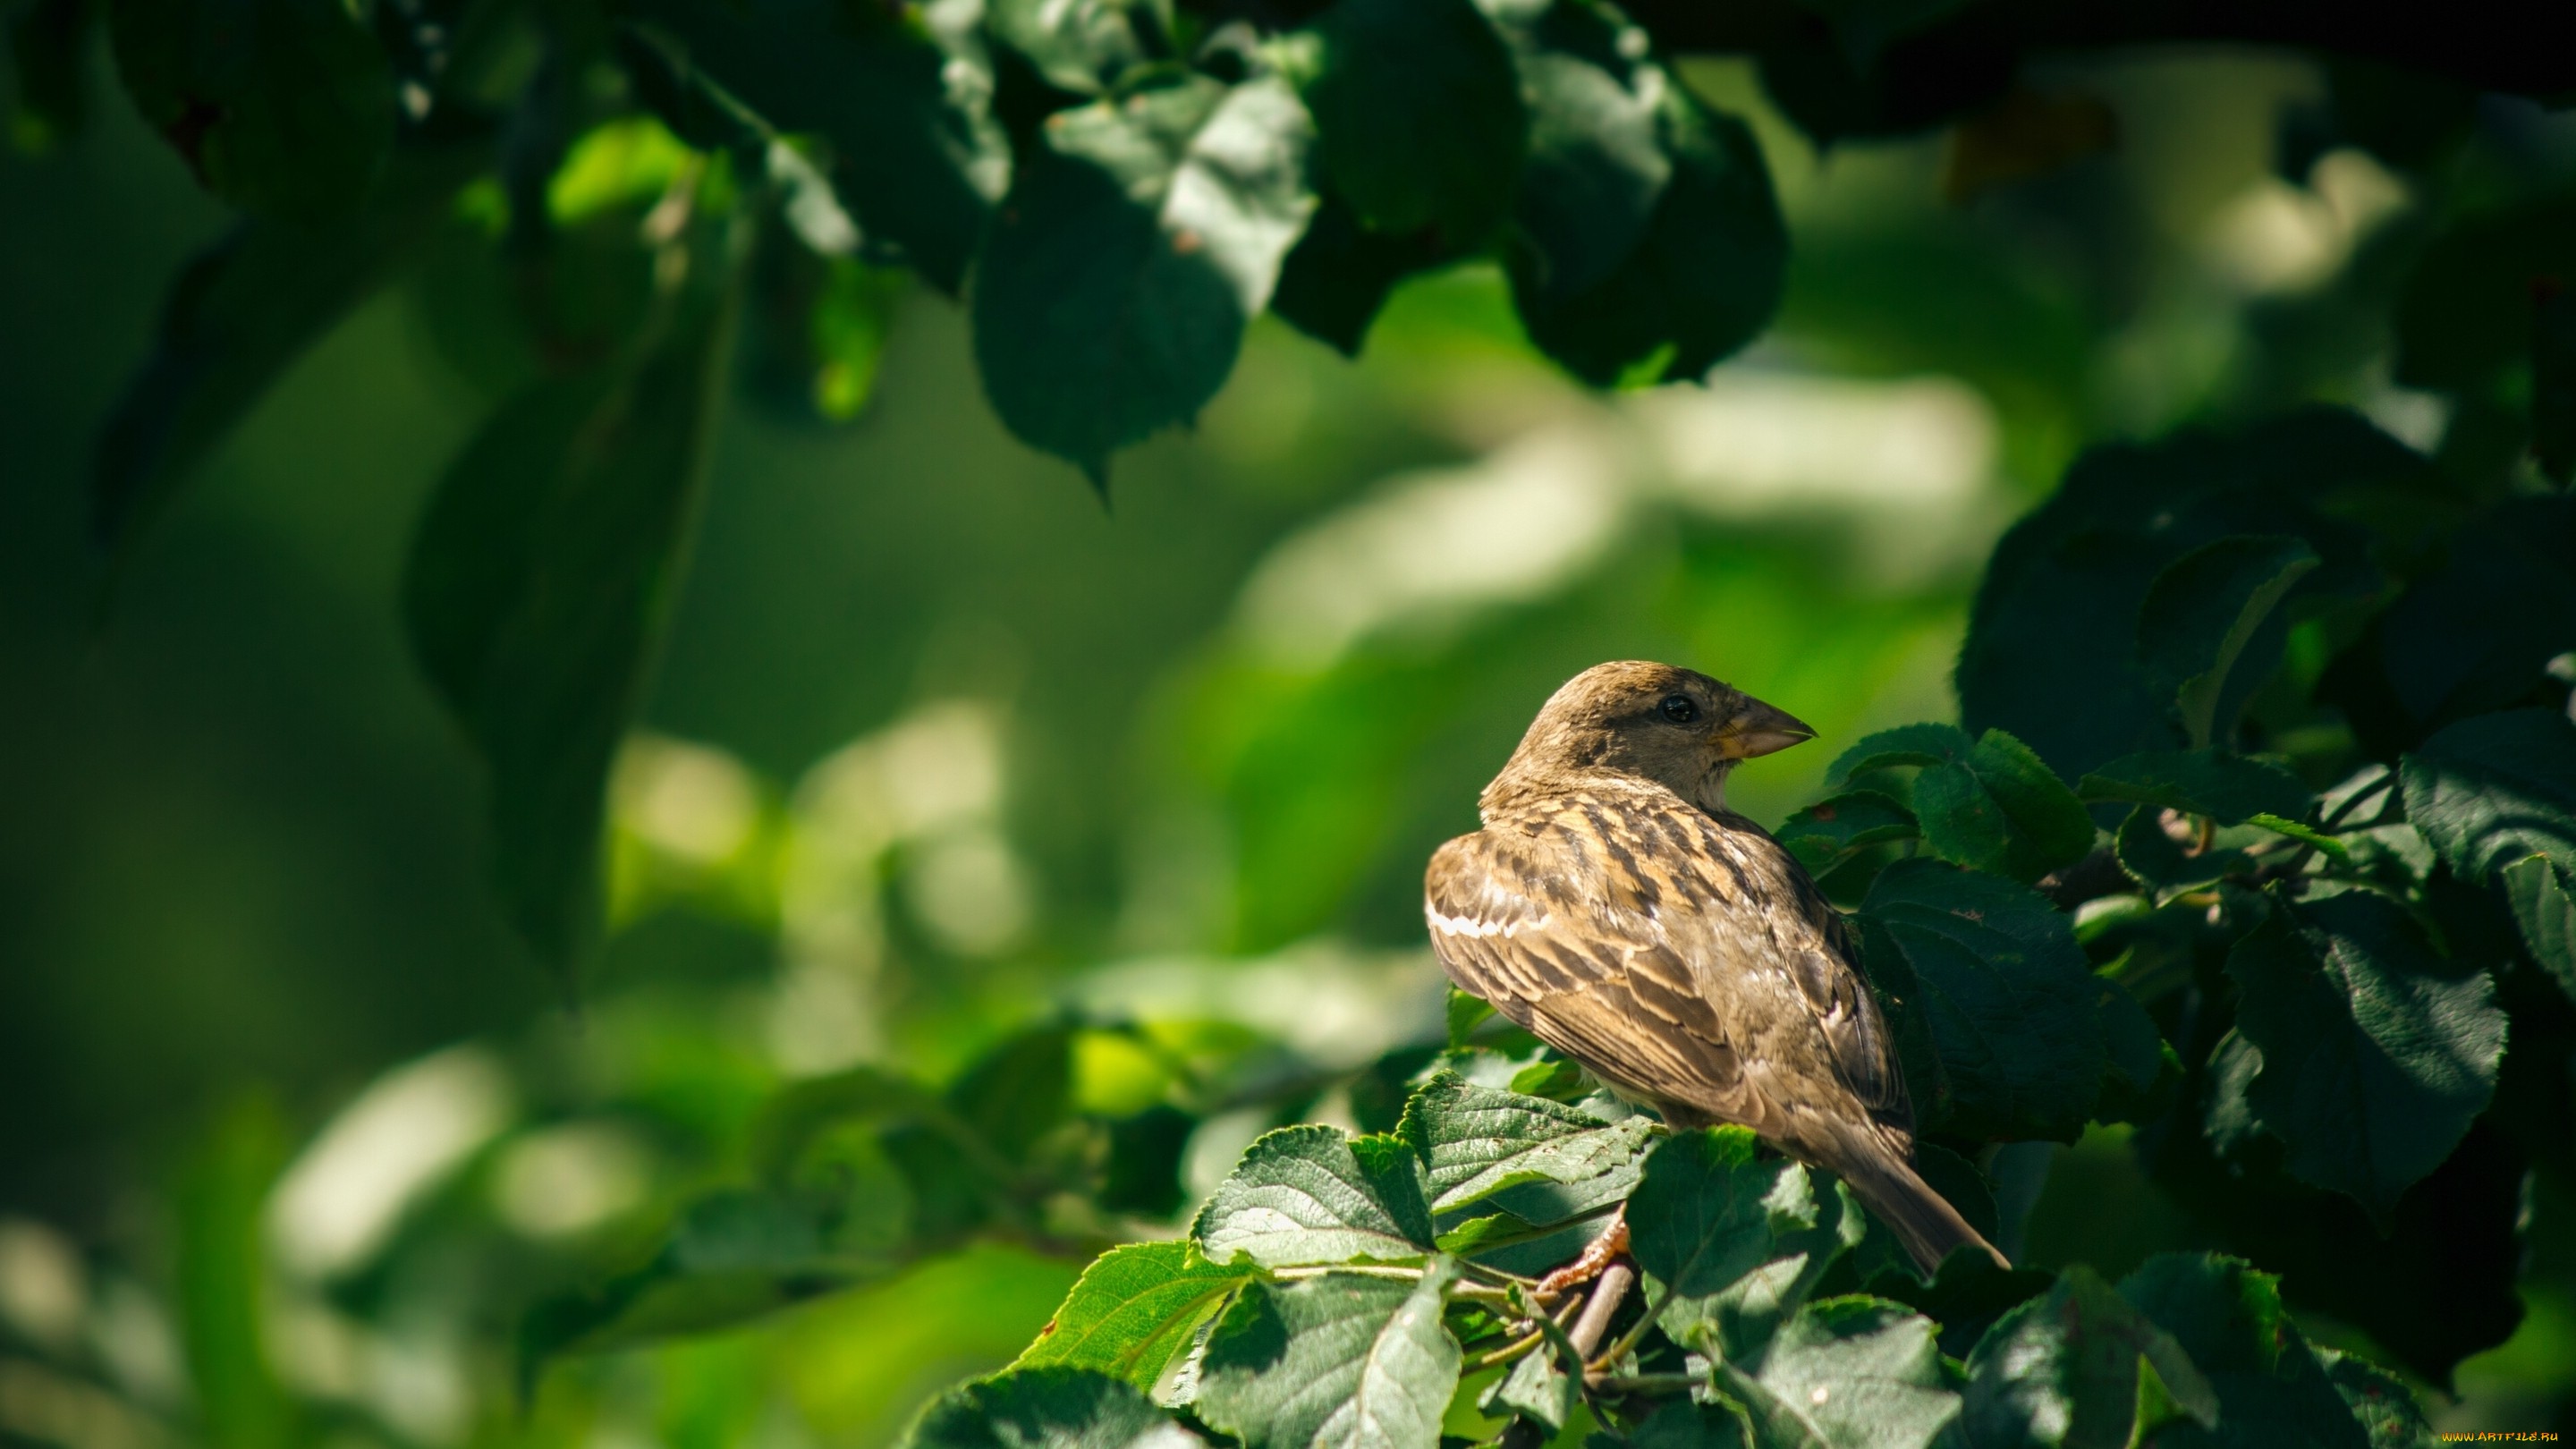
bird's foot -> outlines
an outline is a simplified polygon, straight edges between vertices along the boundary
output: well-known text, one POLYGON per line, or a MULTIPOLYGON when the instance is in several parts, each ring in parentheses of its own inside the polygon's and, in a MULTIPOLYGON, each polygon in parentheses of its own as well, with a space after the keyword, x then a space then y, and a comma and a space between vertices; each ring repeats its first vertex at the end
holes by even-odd
POLYGON ((1537 1291, 1542 1294, 1561 1293, 1570 1288, 1594 1279, 1611 1263, 1628 1252, 1630 1237, 1623 1206, 1614 1217, 1608 1229, 1598 1237, 1572 1262, 1540 1279, 1537 1291))

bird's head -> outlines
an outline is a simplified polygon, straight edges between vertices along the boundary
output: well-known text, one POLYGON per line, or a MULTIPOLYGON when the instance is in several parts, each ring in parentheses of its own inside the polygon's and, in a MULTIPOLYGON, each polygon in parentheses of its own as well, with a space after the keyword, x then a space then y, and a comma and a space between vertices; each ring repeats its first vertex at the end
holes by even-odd
POLYGON ((1623 661, 1597 665, 1561 686, 1545 704, 1504 771, 1488 787, 1482 802, 1489 808, 1525 791, 1543 791, 1605 772, 1657 782, 1710 810, 1722 809, 1725 778, 1736 763, 1811 739, 1816 732, 1790 714, 1699 672, 1659 663, 1623 661))

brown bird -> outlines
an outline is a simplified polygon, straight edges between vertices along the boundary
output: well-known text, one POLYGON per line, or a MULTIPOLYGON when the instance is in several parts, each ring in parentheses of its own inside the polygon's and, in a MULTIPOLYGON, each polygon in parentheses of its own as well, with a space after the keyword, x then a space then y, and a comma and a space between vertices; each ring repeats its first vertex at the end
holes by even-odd
POLYGON ((1675 1127, 1741 1123, 1794 1158, 1840 1175, 1928 1271, 1962 1245, 2005 1259, 1914 1171, 1911 1105, 1890 1032, 1858 964, 1841 917, 1786 848, 1723 802, 1727 775, 1739 762, 1811 739, 1815 731, 1783 711, 1694 671, 1654 663, 1614 662, 1591 668, 1556 691, 1479 801, 1483 829, 1447 842, 1430 859, 1425 908, 1435 950, 1450 978, 1626 1096, 1653 1106, 1675 1127))

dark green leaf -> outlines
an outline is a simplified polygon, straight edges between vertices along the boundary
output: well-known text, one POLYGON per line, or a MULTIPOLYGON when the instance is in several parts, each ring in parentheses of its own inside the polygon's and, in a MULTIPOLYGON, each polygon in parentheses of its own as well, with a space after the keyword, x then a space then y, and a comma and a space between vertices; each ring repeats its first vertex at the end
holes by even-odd
POLYGON ((108 16, 120 73, 143 118, 177 148, 209 191, 257 215, 311 224, 351 214, 378 182, 395 143, 395 79, 383 50, 355 10, 330 0, 111 0, 108 16))
POLYGON ((2235 711, 2278 663, 2285 626, 2275 612, 2297 582, 2322 563, 2315 550, 2299 537, 2242 536, 2220 539, 2184 555, 2158 574, 2142 603, 2137 634, 2139 657, 2153 687, 2174 701, 2185 737, 2195 749, 2226 741, 2233 733, 2235 711))
POLYGON ((989 396, 1006 423, 1024 440, 1075 462, 1100 481, 1111 451, 1194 415, 1216 392, 1233 365, 1247 320, 1262 309, 1314 203, 1302 180, 1309 123, 1285 81, 1264 76, 1230 88, 1201 77, 1055 115, 1045 126, 1045 145, 1017 180, 986 243, 972 300, 976 353, 989 396))
POLYGON ((1005 1157, 1016 1159, 1026 1154, 1030 1146, 1065 1120, 1071 1104, 1073 1028, 1053 1023, 1009 1036, 970 1065, 948 1089, 947 1100, 960 1121, 1005 1157))
POLYGON ((2571 998, 2576 1000, 2576 889, 2548 858, 2535 855, 2507 867, 2500 873, 2509 904, 2524 942, 2534 959, 2545 968, 2571 998))
POLYGON ((2544 474, 2562 486, 2576 480, 2576 297, 2569 296, 2562 279, 2546 291, 2535 290, 2532 395, 2532 451, 2544 474))
POLYGON ((1306 230, 1285 259, 1269 305, 1274 315, 1353 358, 1359 355, 1368 330, 1395 285, 1409 275, 1457 258, 1428 232, 1399 237, 1365 230, 1347 205, 1328 191, 1306 230))
POLYGON ((506 404, 451 466, 416 536, 404 587, 405 614, 417 656, 487 767, 493 876, 508 921, 547 962, 569 975, 596 931, 606 777, 656 654, 696 509, 731 329, 731 286, 720 238, 701 245, 657 345, 639 361, 544 383, 506 404))
POLYGON ((2434 241, 2420 255, 2395 312, 2395 380, 2409 387, 2457 389, 2480 385, 2529 355, 2533 327, 2532 282, 2540 277, 2576 278, 2576 198, 2561 193, 2473 216, 2434 241))
POLYGON ((2130 992, 2116 981, 2096 975, 2100 1006, 2099 1015, 2108 1055, 2109 1071, 2096 1112, 2097 1121, 2145 1123, 2162 1114, 2181 1078, 2182 1068, 2178 1054, 2162 1037, 2155 1022, 2130 992))
POLYGON ((2576 498, 2512 499, 2453 536, 2443 566, 2415 583, 2388 609, 2378 640, 2389 689, 2416 726, 2433 727, 2471 714, 2536 702, 2539 694, 2565 695, 2547 676, 2548 662, 2576 647, 2576 498))
POLYGON ((2003 1315, 1970 1356, 1963 1422, 1970 1442, 1979 1446, 2060 1445, 2073 1449, 2121 1449, 2158 1425, 2143 1421, 2159 1393, 2183 1416, 2207 1429, 2218 1422, 2217 1395, 2170 1334, 2157 1327, 2088 1268, 2073 1266, 2051 1291, 2003 1315), (2151 1375, 2156 1387, 2141 1383, 2151 1375))
POLYGON ((1587 1442, 1586 1449, 1615 1449, 1623 1444, 1628 1449, 1748 1449, 1747 1427, 1739 1412, 1717 1404, 1699 1404, 1685 1397, 1665 1401, 1625 1436, 1595 1435, 1587 1442))
POLYGON ((1902 1265, 1870 1275, 1866 1287, 1871 1294, 1905 1303, 1941 1325, 1939 1341, 1945 1355, 1966 1361, 1987 1330, 2013 1309, 2048 1292, 2057 1284, 2053 1274, 2035 1269, 2005 1269, 1980 1252, 1952 1253, 1929 1282, 1924 1281, 1898 1248, 1895 1255, 1902 1265))
POLYGON ((991 207, 1007 176, 1008 146, 988 116, 955 101, 942 73, 952 64, 972 66, 972 57, 945 55, 934 39, 877 8, 810 0, 640 0, 635 12, 684 45, 695 67, 782 131, 817 133, 832 144, 834 186, 866 236, 899 247, 901 256, 943 291, 958 291, 991 207))
POLYGON ((1817 1449, 1924 1449, 1945 1439, 1961 1412, 1961 1398, 1948 1387, 1931 1321, 1890 1302, 1853 1296, 1809 1304, 1783 1326, 1756 1359, 1722 1361, 1718 1367, 1721 1386, 1743 1401, 1754 1423, 1757 1442, 1817 1449))
POLYGON ((2302 1181, 2347 1193, 2385 1223, 2401 1192, 2442 1163, 2493 1095, 2507 1024, 2486 971, 2437 956, 2405 908, 2371 891, 2355 890, 2310 903, 2281 902, 2274 916, 2236 946, 2225 969, 2239 988, 2238 1029, 2263 1055, 2263 1066, 2246 1098, 2260 1124, 2288 1147, 2287 1170, 2302 1181))
POLYGON ((1398 1133, 1427 1164, 1432 1209, 1446 1213, 1528 1185, 1574 1190, 1549 1193, 1515 1192, 1504 1207, 1533 1224, 1556 1222, 1624 1195, 1637 1180, 1637 1164, 1651 1124, 1639 1117, 1608 1124, 1573 1107, 1538 1097, 1477 1086, 1444 1070, 1410 1100, 1398 1133))
POLYGON ((1919 766, 1908 803, 1926 844, 1939 857, 1991 873, 2031 880, 2081 858, 2090 850, 2095 830, 2087 810, 2045 764, 2019 740, 1997 729, 1976 740, 1948 725, 1920 724, 1881 732, 1861 740, 1834 763, 1828 778, 1838 782, 1868 771, 1919 766))
POLYGON ((2152 585, 2166 567, 2202 546, 2233 535, 2292 536, 2304 540, 2324 562, 2293 588, 2293 599, 2361 597, 2379 586, 2367 531, 2327 514, 2320 505, 2385 496, 2446 497, 2448 487, 2430 463, 2347 411, 2311 407, 2231 435, 2185 433, 2153 445, 2098 447, 2077 461, 2052 499, 2013 528, 1997 547, 1975 603, 1957 674, 1963 721, 1972 729, 2007 728, 2065 776, 2076 777, 2118 756, 2188 744, 2171 712, 2172 694, 2155 691, 2136 655, 2140 614, 2152 585))
POLYGON ((16 77, 15 111, 9 117, 12 141, 23 151, 42 154, 78 135, 88 110, 85 80, 90 42, 103 8, 94 0, 34 0, 21 8, 8 25, 8 39, 16 77))
POLYGON ((1975 739, 1956 726, 1936 723, 1920 723, 1888 729, 1865 737, 1840 755, 1826 773, 1828 784, 1840 784, 1860 774, 1881 769, 1938 765, 1962 759, 1975 747, 1975 739))
POLYGON ((2174 815, 2154 805, 2140 805, 2126 817, 2114 836, 2114 854, 2125 871, 2162 901, 2232 876, 2246 876, 2255 869, 2255 861, 2241 849, 2217 846, 2200 849, 2198 830, 2187 817, 2174 815))
POLYGON ((1331 1127, 1311 1125, 1279 1129, 1257 1140, 1201 1212, 1192 1230, 1211 1260, 1229 1264, 1242 1254, 1264 1267, 1333 1263, 1363 1258, 1381 1261, 1414 1261, 1430 1253, 1433 1235, 1423 1163, 1400 1140, 1385 1138, 1348 1139, 1331 1127))
POLYGON ((2563 872, 2576 870, 2576 727, 2559 711, 2533 709, 2478 716, 2444 729, 2401 762, 2400 779, 2407 817, 2455 872, 2472 883, 2486 883, 2502 869, 2534 855, 2545 856, 2563 872))
POLYGON ((436 229, 460 186, 490 163, 487 147, 467 142, 439 150, 405 151, 397 160, 373 202, 353 216, 309 227, 256 219, 189 263, 166 302, 154 353, 128 386, 101 435, 91 500, 95 532, 114 551, 126 550, 197 467, 290 365, 358 303, 386 281, 436 229))
POLYGON ((1472 994, 1453 987, 1447 993, 1445 1012, 1447 1045, 1453 1051, 1466 1049, 1478 1027, 1496 1015, 1491 1004, 1472 994))
POLYGON ((1913 1009, 1928 1018, 1948 1092, 1947 1130, 1975 1138, 2075 1140, 2098 1094, 2107 1060, 2095 981, 2066 917, 2037 894, 2009 882, 1922 859, 1893 864, 1876 880, 1860 912, 1900 952, 1915 978, 1913 1009))
POLYGON ((1919 830, 1913 813, 1890 796, 1875 791, 1862 790, 1839 793, 1795 813, 1774 834, 1813 874, 1821 874, 1854 849, 1881 842, 1913 838, 1919 830))
POLYGON ((1510 51, 1471 0, 1337 0, 1313 25, 1319 51, 1313 74, 1300 85, 1316 127, 1316 155, 1331 186, 1369 231, 1402 234, 1432 227, 1447 246, 1474 246, 1510 211, 1529 130, 1510 51))
POLYGON ((1568 370, 1594 385, 1611 386, 1649 363, 1663 381, 1696 380, 1759 333, 1778 309, 1787 259, 1787 240, 1760 148, 1743 121, 1709 108, 1677 80, 1667 79, 1655 111, 1658 137, 1672 168, 1642 237, 1615 269, 1594 285, 1570 292, 1560 287, 1548 253, 1526 249, 1512 253, 1515 300, 1533 341, 1568 370))
POLYGON ((2270 1446, 2311 1446, 2315 1449, 2363 1449, 2368 1440, 2281 1305, 2275 1280, 2239 1261, 2214 1255, 2169 1253, 2154 1257, 2120 1284, 2120 1295, 2177 1342, 2219 1398, 2219 1424, 2213 1433, 2187 1423, 2171 1424, 2156 1442, 2229 1449, 2266 1449, 2270 1446))
POLYGON ((1176 1355, 1188 1347, 1199 1326, 1216 1313, 1234 1291, 1258 1276, 1250 1267, 1211 1265, 1190 1241, 1127 1244, 1102 1255, 1088 1267, 1041 1334, 1020 1356, 1014 1367, 1060 1364, 1099 1371, 1150 1391, 1176 1355))
POLYGON ((2222 825, 2238 825, 2265 813, 2295 822, 2309 817, 2316 796, 2291 772, 2276 764, 2210 749, 2141 752, 2121 757, 2086 774, 2077 787, 2084 801, 2130 801, 2210 817, 2222 825))
POLYGON ((1434 1449, 1462 1366, 1460 1348, 1442 1324, 1443 1292, 1452 1268, 1437 1258, 1419 1283, 1347 1274, 1329 1274, 1287 1285, 1254 1284, 1228 1310, 1209 1339, 1194 1406, 1210 1425, 1236 1436, 1250 1449, 1434 1449))
POLYGON ((1066 1365, 1017 1368, 989 1379, 961 1385, 931 1403, 901 1441, 902 1449, 1202 1449, 1203 1443, 1158 1408, 1136 1386, 1090 1370, 1066 1365))
POLYGON ((2439 1442, 2411 1392, 2394 1375, 2355 1355, 2320 1348, 2315 1354, 2326 1374, 2364 1430, 2371 1449, 2434 1449, 2439 1442))
POLYGON ((654 1260, 592 1292, 561 1295, 540 1302, 521 1325, 519 1351, 523 1379, 557 1356, 603 1352, 745 1322, 799 1301, 893 1271, 902 1261, 901 1255, 854 1255, 836 1251, 814 1209, 801 1201, 772 1194, 734 1191, 703 1198, 685 1210, 654 1260))
POLYGON ((1533 255, 1516 261, 1515 294, 1555 306, 1610 279, 1641 241, 1674 168, 1661 134, 1660 97, 1672 80, 1660 66, 1645 60, 1646 38, 1609 6, 1573 0, 1484 0, 1483 8, 1510 42, 1531 129, 1515 218, 1533 255))

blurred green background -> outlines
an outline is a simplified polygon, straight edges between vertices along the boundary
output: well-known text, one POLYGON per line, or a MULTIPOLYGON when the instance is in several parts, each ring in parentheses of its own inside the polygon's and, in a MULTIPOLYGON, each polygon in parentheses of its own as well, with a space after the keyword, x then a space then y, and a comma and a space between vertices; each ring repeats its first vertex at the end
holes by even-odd
MULTIPOLYGON (((2491 100, 2437 197, 2356 150, 2284 151, 2325 84, 2309 64, 2252 53, 2183 52, 2044 69, 2037 81, 2110 117, 2108 150, 1995 186, 1954 137, 1810 150, 1735 65, 1695 66, 1691 83, 1757 122, 1796 243, 1786 313, 1760 344, 1697 387, 1587 394, 1522 341, 1498 273, 1475 267, 1408 283, 1356 364, 1268 319, 1199 427, 1122 455, 1106 508, 1072 469, 1011 442, 978 394, 959 310, 926 292, 905 297, 867 408, 840 427, 746 388, 718 442, 709 512, 650 708, 617 778, 612 940, 573 1005, 509 939, 481 886, 478 779, 403 647, 394 595, 405 541, 436 473, 488 408, 438 270, 363 309, 295 370, 116 578, 87 546, 81 493, 96 426, 145 348, 166 277, 224 221, 97 67, 95 125, 53 151, 0 158, 0 1440, 135 1449, 198 1433, 227 1445, 874 1446, 930 1389, 1005 1360, 1043 1323, 1080 1261, 976 1248, 713 1340, 562 1366, 519 1411, 511 1338, 528 1303, 646 1255, 676 1201, 738 1171, 744 1121, 778 1083, 868 1060, 942 1077, 1007 1030, 1063 1009, 1235 1023, 1287 1061, 1337 1067, 1438 1031, 1442 983, 1420 936, 1419 873, 1556 682, 1602 658, 1659 657, 1712 672, 1811 721, 1822 741, 1738 776, 1735 801, 1768 823, 1809 797, 1835 751, 1869 728, 1953 715, 1947 674, 1985 550, 2082 445, 2328 397, 2418 446, 2460 445, 2444 402, 2389 386, 2382 320, 2410 249, 2459 206, 2576 176, 2576 116, 2491 100)), ((2119 1270, 2180 1239, 2111 1133, 2061 1160, 2029 1227, 2033 1257, 2119 1270)), ((2515 1340, 2465 1365, 2442 1427, 2504 1428, 2576 1379, 2576 1304, 2538 1298, 2515 1340)), ((1269 1118, 1236 1113, 1200 1127, 1187 1161, 1202 1189, 1269 1118)))

